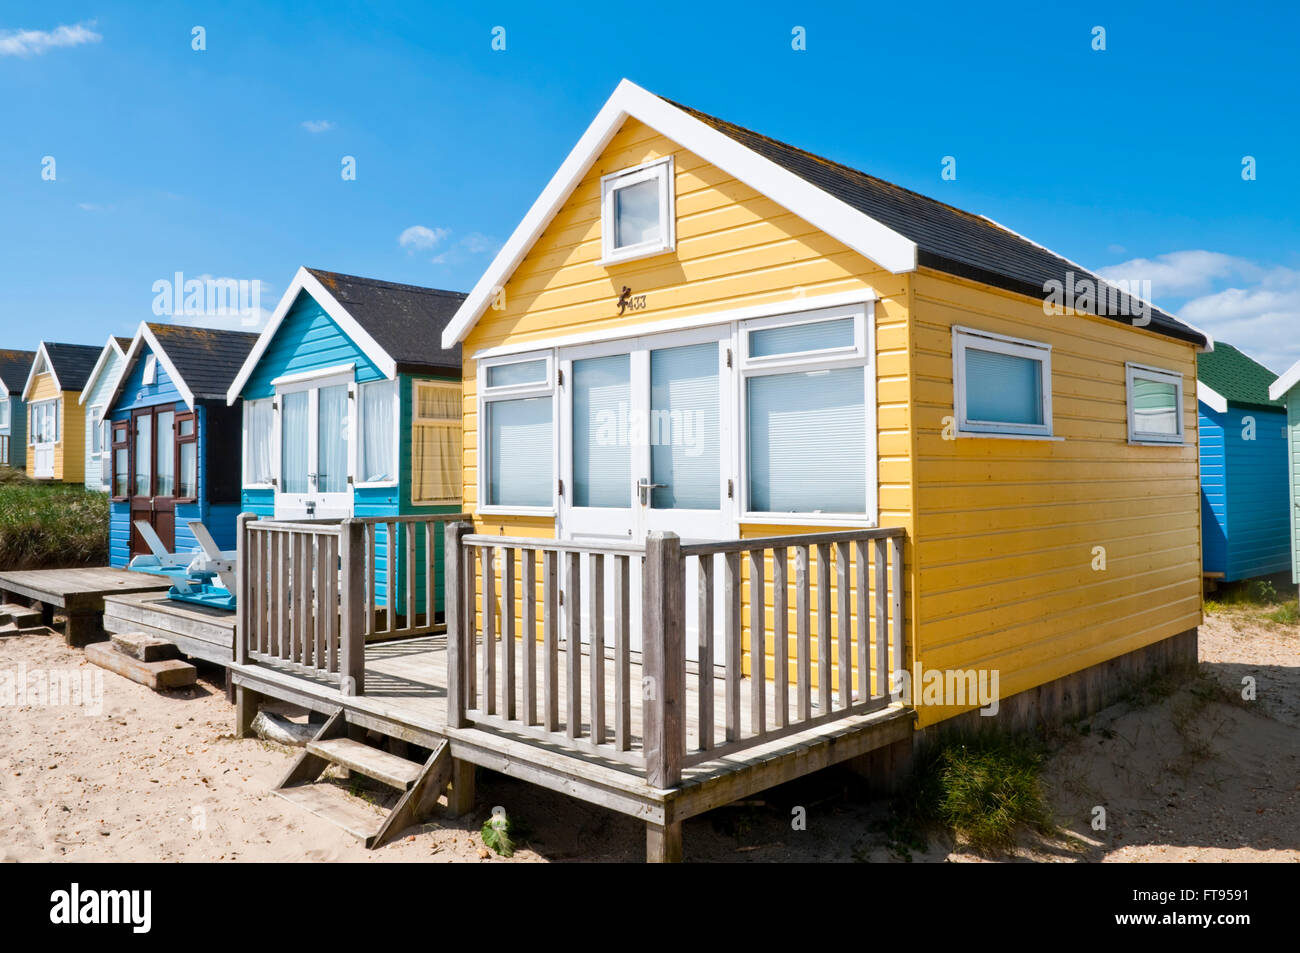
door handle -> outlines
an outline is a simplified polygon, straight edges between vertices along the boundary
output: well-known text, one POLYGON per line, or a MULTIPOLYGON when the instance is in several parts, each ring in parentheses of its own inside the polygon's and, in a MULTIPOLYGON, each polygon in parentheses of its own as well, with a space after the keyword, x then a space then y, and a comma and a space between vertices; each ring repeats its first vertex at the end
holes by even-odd
POLYGON ((635 485, 639 495, 640 504, 644 505, 648 505, 651 491, 657 488, 667 488, 667 484, 650 482, 649 478, 643 478, 635 485))

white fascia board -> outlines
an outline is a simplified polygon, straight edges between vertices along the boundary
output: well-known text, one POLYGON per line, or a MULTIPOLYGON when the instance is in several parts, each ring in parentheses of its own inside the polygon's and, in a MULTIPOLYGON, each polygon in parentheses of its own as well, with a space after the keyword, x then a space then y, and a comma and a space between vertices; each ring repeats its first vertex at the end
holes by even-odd
POLYGON ((1197 380, 1197 400, 1205 404, 1213 410, 1220 413, 1226 413, 1228 408, 1226 399, 1204 383, 1197 380))
POLYGON ((693 152, 894 274, 915 270, 918 250, 912 241, 666 101, 625 79, 621 82, 479 281, 444 331, 442 342, 447 349, 462 341, 574 189, 628 117, 638 119, 689 152, 693 152))
POLYGON ((96 385, 99 377, 104 371, 107 366, 107 362, 110 356, 115 353, 119 358, 124 357, 124 352, 119 345, 115 335, 110 335, 79 397, 78 403, 84 405, 87 397, 96 385))
POLYGON ((226 396, 228 405, 234 405, 253 371, 300 293, 306 291, 358 346, 389 380, 396 376, 396 362, 350 314, 319 280, 304 267, 300 267, 281 299, 271 319, 259 337, 229 389, 226 396))
POLYGON ((58 392, 62 393, 62 386, 46 350, 46 343, 42 340, 30 369, 22 393, 22 402, 28 402, 30 393, 36 374, 36 368, 44 362, 44 365, 54 381, 58 392))
POLYGON ((1293 388, 1300 382, 1300 361, 1298 361, 1271 384, 1268 392, 1271 400, 1280 400, 1293 388))
POLYGON ((106 407, 110 408, 115 405, 133 363, 140 355, 146 344, 165 370, 190 410, 195 410, 195 399, 193 393, 183 379, 146 322, 141 322, 123 358, 121 369, 112 391, 106 403, 106 407))

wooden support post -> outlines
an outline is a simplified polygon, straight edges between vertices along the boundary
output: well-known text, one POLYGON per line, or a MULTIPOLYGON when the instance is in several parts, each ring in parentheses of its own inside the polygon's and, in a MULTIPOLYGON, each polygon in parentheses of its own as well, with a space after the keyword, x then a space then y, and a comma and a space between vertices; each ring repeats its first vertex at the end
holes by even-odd
POLYGON ((340 651, 339 670, 342 695, 364 695, 365 637, 365 524, 352 519, 344 519, 340 528, 340 551, 342 571, 342 586, 340 602, 340 651))
POLYGON ((670 788, 680 783, 685 747, 684 703, 685 697, 684 605, 684 571, 679 538, 675 533, 652 532, 647 536, 643 591, 643 731, 648 783, 657 788, 670 788))
POLYGON ((48 628, 54 625, 55 607, 52 603, 39 602, 42 620, 42 625, 48 628))
POLYGON ((246 738, 251 736, 251 725, 257 713, 263 697, 260 693, 243 686, 236 686, 236 691, 235 737, 240 738, 246 738))
POLYGON ((249 640, 253 631, 253 607, 255 599, 250 585, 248 561, 250 557, 249 535, 248 524, 256 519, 255 513, 240 513, 237 518, 236 597, 236 619, 234 657, 236 664, 244 665, 248 663, 249 640))
POLYGON ((94 642, 101 641, 105 638, 102 626, 102 612, 98 611, 79 612, 69 612, 66 617, 64 634, 66 644, 71 647, 83 648, 94 642))
POLYGON ((472 627, 470 623, 472 616, 464 604, 464 584, 465 562, 461 542, 462 537, 472 529, 472 524, 465 522, 454 522, 446 524, 444 544, 444 615, 446 623, 448 652, 447 667, 447 724, 454 728, 466 728, 467 689, 464 670, 466 659, 464 640, 472 627))
POLYGON ((679 863, 682 859, 682 824, 680 821, 663 826, 647 823, 646 828, 646 862, 651 863, 679 863))
POLYGON ((448 816, 459 817, 470 813, 474 810, 475 794, 475 765, 471 762, 453 758, 452 767, 451 786, 448 796, 448 816))

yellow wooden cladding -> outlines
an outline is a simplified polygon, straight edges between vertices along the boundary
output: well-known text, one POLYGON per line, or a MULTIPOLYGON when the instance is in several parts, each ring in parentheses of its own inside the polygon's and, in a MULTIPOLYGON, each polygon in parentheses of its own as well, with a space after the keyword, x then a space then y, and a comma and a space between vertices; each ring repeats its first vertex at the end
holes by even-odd
MULTIPOLYGON (((769 199, 636 121, 626 123, 510 277, 498 308, 486 312, 464 341, 464 508, 473 512, 477 503, 476 352, 586 332, 635 332, 639 325, 848 291, 874 290, 880 525, 906 529, 904 599, 909 669, 997 669, 1003 698, 1199 625, 1199 493, 1196 435, 1195 348, 1148 331, 1092 316, 1047 316, 1040 301, 923 268, 911 274, 891 275, 769 199), (964 326, 1052 345, 1053 432, 1059 441, 945 436, 954 413, 952 326, 964 326), (675 251, 619 265, 601 266, 600 177, 669 154, 674 155, 677 245, 675 251), (1142 447, 1127 442, 1126 360, 1183 374, 1185 446, 1142 447), (646 297, 646 310, 619 317, 616 301, 623 285, 646 297)), ((476 533, 553 538, 551 518, 476 515, 476 533)), ((825 530, 833 527, 741 524, 743 539, 825 530)), ((772 571, 770 554, 765 558, 767 671, 771 674, 772 571)), ((918 704, 922 727, 957 713, 960 708, 918 704)), ((744 559, 745 651, 750 647, 749 572, 744 559)), ((795 600, 791 570, 789 659, 793 665, 795 600)), ((811 629, 817 649, 816 576, 814 553, 811 629)))
MULTIPOLYGON (((84 409, 79 402, 80 392, 59 391, 52 375, 47 372, 35 376, 24 412, 30 413, 30 404, 40 401, 58 399, 60 404, 59 438, 53 448, 53 476, 40 478, 61 481, 79 483, 84 482, 84 462, 85 442, 84 409)), ((35 450, 30 444, 26 447, 27 473, 35 477, 35 450)))

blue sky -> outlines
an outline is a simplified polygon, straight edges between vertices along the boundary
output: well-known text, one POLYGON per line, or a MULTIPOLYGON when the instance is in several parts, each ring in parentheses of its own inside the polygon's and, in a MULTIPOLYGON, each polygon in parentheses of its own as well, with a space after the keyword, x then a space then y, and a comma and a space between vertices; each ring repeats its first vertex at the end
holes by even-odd
POLYGON ((271 310, 299 264, 436 287, 468 291, 622 76, 654 91, 992 218, 1107 276, 1151 279, 1155 301, 1282 370, 1300 355, 1300 99, 1295 91, 1300 14, 1279 6, 1173 4, 1136 10, 1129 4, 1009 5, 995 13, 932 5, 663 3, 570 10, 551 4, 360 4, 0 3, 0 347, 34 347, 41 338, 93 343, 152 318, 153 282, 181 273, 264 281, 262 306, 271 310), (354 182, 339 175, 345 154, 357 159, 354 182), (956 158, 956 180, 940 179, 944 156, 956 158), (806 28, 806 51, 790 48, 795 26, 806 28), (1244 156, 1256 158, 1257 178, 1242 180, 1244 156), (205 28, 206 50, 191 49, 194 26, 205 28), (506 50, 490 48, 496 26, 505 27, 506 50), (1106 50, 1092 50, 1095 26, 1105 27, 1106 50), (41 177, 46 155, 55 159, 55 179, 41 177))

